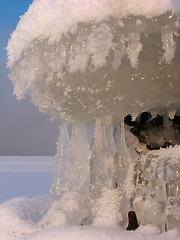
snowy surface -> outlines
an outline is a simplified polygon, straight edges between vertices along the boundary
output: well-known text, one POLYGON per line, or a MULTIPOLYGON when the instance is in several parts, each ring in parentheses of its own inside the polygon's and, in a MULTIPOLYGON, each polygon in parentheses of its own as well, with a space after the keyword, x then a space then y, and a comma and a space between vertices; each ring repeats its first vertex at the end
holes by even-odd
POLYGON ((9 201, 5 202, 0 205, 0 213, 1 217, 0 224, 0 235, 1 239, 6 240, 57 240, 61 239, 66 240, 103 240, 112 240, 110 239, 119 240, 145 240, 143 239, 152 240, 180 240, 180 235, 176 229, 163 233, 159 233, 159 230, 154 225, 141 226, 135 231, 127 231, 117 226, 92 225, 88 226, 75 226, 64 224, 59 224, 48 226, 44 226, 40 219, 44 216, 47 211, 49 207, 50 202, 48 196, 42 196, 35 198, 31 199, 25 198, 16 198, 9 201))
MULTIPOLYGON (((180 235, 176 229, 164 233, 160 233, 158 229, 154 225, 141 226, 135 231, 130 232, 125 230, 120 226, 104 225, 100 223, 87 226, 76 226, 58 223, 58 219, 56 219, 56 215, 59 218, 59 223, 62 216, 58 216, 56 212, 50 215, 47 214, 48 209, 49 210, 51 203, 49 195, 39 196, 31 198, 24 197, 20 197, 19 198, 17 194, 16 198, 4 202, 0 204, 0 239, 5 240, 60 240, 58 239, 68 240, 72 239, 77 240, 103 240, 112 240, 110 239, 119 240, 145 240, 143 239, 152 240, 180 240, 180 235), (52 218, 48 220, 53 224, 46 225, 48 218, 52 218)), ((33 185, 33 188, 38 190, 41 195, 41 186, 37 185, 33 185)), ((12 156, 9 161, 13 162, 17 161, 17 157, 13 158, 12 156)), ((38 161, 38 158, 27 158, 33 162, 38 161)), ((21 163, 27 161, 26 157, 23 161, 21 156, 21 163)), ((3 157, 1 157, 1 165, 3 162, 3 157)), ((26 179, 24 175, 23 183, 26 184, 24 180, 26 179)), ((8 183, 4 182, 4 186, 7 186, 8 183)), ((39 173, 39 181, 41 180, 41 176, 39 173)), ((9 164, 9 168, 11 172, 11 167, 9 164)), ((8 186, 6 190, 8 194, 8 186)), ((15 183, 18 185, 18 182, 15 183)), ((34 167, 32 169, 36 169, 34 167)))

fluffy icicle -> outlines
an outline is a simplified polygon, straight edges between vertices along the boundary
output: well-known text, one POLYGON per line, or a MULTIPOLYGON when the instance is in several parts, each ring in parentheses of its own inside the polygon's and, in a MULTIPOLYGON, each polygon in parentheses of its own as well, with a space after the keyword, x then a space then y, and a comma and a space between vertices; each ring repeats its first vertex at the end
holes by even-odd
POLYGON ((175 52, 176 48, 176 44, 173 38, 174 32, 171 30, 163 30, 162 33, 162 41, 163 45, 162 47, 165 52, 164 51, 164 56, 166 63, 171 63, 171 62, 174 57, 175 52))
POLYGON ((114 43, 114 59, 112 63, 112 67, 116 70, 118 69, 121 63, 123 57, 125 53, 125 41, 124 37, 125 39, 124 35, 120 35, 118 38, 117 42, 114 43))
POLYGON ((52 187, 51 192, 52 200, 59 200, 62 196, 65 191, 65 187, 67 180, 65 176, 66 169, 67 159, 66 153, 69 146, 69 138, 67 126, 66 124, 62 124, 60 128, 59 129, 59 136, 57 144, 57 151, 55 164, 54 183, 52 187))
POLYGON ((101 215, 103 206, 106 208, 107 204, 110 207, 112 203, 111 200, 114 201, 113 196, 115 194, 114 189, 116 188, 115 181, 115 168, 114 164, 115 152, 115 145, 113 137, 113 129, 111 119, 107 117, 104 119, 97 118, 95 125, 95 136, 94 143, 92 151, 92 155, 90 163, 90 173, 91 179, 90 196, 91 214, 90 212, 91 217, 95 218, 97 217, 103 221, 103 216, 101 215), (107 196, 108 200, 105 199, 107 195, 109 196, 112 195, 112 198, 107 196), (106 194, 106 189, 110 193, 106 194), (106 201, 106 206, 102 204, 106 201))
POLYGON ((140 34, 137 32, 132 32, 134 33, 129 33, 127 38, 128 46, 126 50, 131 63, 131 66, 134 68, 136 68, 138 64, 138 58, 139 54, 142 49, 142 44, 140 42, 140 34))
POLYGON ((99 27, 93 26, 90 34, 88 38, 88 51, 92 56, 92 63, 96 69, 107 65, 107 61, 106 59, 113 45, 112 41, 113 37, 110 27, 105 24, 101 24, 99 27))

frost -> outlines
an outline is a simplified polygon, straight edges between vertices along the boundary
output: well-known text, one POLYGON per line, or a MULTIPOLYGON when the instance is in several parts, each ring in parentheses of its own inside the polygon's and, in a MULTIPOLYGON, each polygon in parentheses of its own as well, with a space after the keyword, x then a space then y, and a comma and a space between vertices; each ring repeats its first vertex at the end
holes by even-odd
POLYGON ((89 35, 88 42, 88 52, 91 54, 92 58, 92 63, 96 68, 100 68, 104 66, 106 66, 106 58, 108 55, 112 46, 112 36, 110 28, 107 25, 103 24, 98 27, 94 26, 93 26, 91 34, 89 35))
POLYGON ((122 221, 122 217, 120 211, 121 204, 121 199, 120 192, 116 189, 110 190, 102 189, 102 194, 101 198, 98 199, 96 211, 96 218, 94 224, 101 225, 106 225, 104 226, 113 225, 117 225, 122 221))

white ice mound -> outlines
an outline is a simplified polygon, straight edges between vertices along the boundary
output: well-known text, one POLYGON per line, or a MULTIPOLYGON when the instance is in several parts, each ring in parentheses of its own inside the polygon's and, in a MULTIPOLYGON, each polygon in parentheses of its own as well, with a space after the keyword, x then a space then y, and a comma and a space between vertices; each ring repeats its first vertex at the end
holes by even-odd
POLYGON ((180 2, 173 0, 135 0, 127 2, 126 0, 85 0, 81 1, 61 0, 35 0, 19 22, 16 29, 12 34, 7 46, 8 58, 8 66, 10 70, 10 77, 14 85, 14 92, 19 100, 29 93, 34 103, 39 107, 41 111, 47 113, 53 117, 57 117, 69 121, 80 119, 85 121, 106 115, 124 115, 130 112, 135 113, 157 106, 165 106, 178 108, 180 103, 179 90, 180 60, 179 53, 180 49, 178 16, 180 11, 180 2))

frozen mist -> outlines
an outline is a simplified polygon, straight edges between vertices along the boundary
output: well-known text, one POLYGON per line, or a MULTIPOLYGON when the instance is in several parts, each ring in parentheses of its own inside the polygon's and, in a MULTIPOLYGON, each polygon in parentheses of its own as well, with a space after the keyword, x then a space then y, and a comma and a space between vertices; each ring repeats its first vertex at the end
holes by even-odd
POLYGON ((68 0, 35 0, 21 19, 11 36, 7 48, 10 77, 14 85, 14 93, 20 100, 28 93, 31 97, 33 103, 39 107, 40 111, 48 114, 53 118, 59 118, 61 123, 56 156, 54 183, 51 190, 52 204, 44 220, 44 225, 53 225, 56 221, 62 224, 92 224, 110 226, 120 225, 124 229, 127 224, 127 212, 135 209, 140 225, 155 224, 163 231, 169 230, 175 227, 179 228, 179 183, 179 155, 178 146, 157 151, 151 151, 138 141, 124 122, 124 117, 130 113, 134 118, 143 111, 150 111, 154 116, 161 111, 164 120, 163 126, 170 133, 172 128, 167 124, 168 118, 167 112, 175 112, 180 106, 179 68, 180 60, 179 22, 180 2, 173 0, 156 1, 134 0, 129 3, 125 0, 74 1, 68 0), (175 156, 166 154, 176 152, 175 156))

